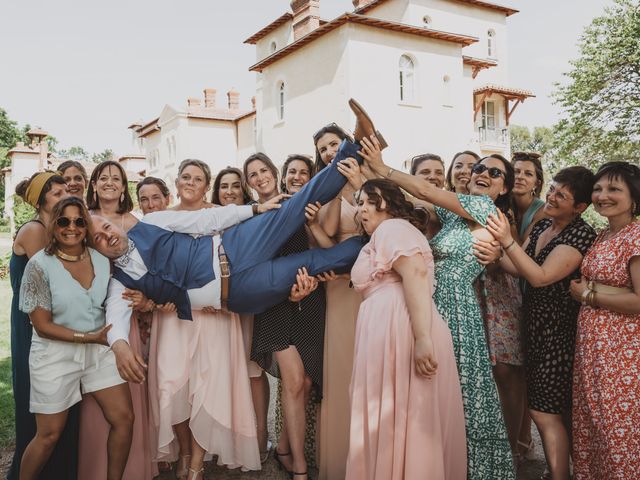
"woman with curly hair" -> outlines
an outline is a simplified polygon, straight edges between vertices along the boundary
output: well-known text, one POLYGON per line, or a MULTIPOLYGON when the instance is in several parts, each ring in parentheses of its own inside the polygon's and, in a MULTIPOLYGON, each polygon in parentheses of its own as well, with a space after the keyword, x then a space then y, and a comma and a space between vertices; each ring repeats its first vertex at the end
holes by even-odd
POLYGON ((426 212, 414 209, 397 186, 387 180, 369 180, 363 185, 358 198, 358 213, 363 228, 371 240, 363 248, 351 272, 354 288, 363 295, 357 319, 355 352, 351 386, 351 426, 346 478, 392 480, 423 478, 427 475, 431 478, 455 480, 466 478, 465 431, 462 398, 450 332, 432 300, 434 266, 431 251, 424 235, 426 212))

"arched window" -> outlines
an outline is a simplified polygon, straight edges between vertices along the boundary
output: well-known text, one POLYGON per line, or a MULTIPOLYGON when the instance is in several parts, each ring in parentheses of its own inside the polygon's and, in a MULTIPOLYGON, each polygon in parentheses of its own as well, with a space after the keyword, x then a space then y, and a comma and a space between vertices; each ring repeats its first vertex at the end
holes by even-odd
POLYGON ((490 29, 487 33, 487 54, 489 58, 496 58, 496 34, 494 30, 490 29))
POLYGON ((277 93, 277 104, 278 120, 284 120, 285 110, 285 86, 284 82, 280 82, 278 86, 277 93))
POLYGON ((414 101, 415 93, 415 72, 414 61, 407 55, 401 55, 399 63, 399 76, 400 100, 404 102, 409 102, 414 101))

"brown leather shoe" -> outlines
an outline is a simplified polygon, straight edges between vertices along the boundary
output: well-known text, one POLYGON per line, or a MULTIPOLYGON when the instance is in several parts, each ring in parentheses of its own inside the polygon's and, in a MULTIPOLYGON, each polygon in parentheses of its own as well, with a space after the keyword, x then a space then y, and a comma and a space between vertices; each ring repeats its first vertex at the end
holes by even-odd
POLYGON ((366 137, 369 138, 370 136, 375 134, 380 144, 380 148, 381 150, 389 146, 380 133, 376 130, 370 117, 358 102, 352 98, 349 101, 349 105, 356 117, 356 124, 354 134, 355 140, 359 142, 362 138, 366 137))

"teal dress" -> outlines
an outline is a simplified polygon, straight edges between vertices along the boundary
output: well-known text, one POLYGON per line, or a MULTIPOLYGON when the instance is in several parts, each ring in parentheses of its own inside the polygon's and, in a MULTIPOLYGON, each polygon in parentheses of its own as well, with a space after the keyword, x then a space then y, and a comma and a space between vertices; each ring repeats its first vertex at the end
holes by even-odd
MULTIPOLYGON (((482 316, 473 283, 485 268, 477 262, 472 250, 474 238, 465 219, 443 208, 436 207, 436 211, 443 228, 430 242, 435 261, 435 273, 436 285, 433 297, 439 312, 447 322, 451 331, 462 391, 466 426, 468 466, 468 478, 472 480, 516 480, 511 452, 496 385, 493 377, 482 316)), ((485 225, 489 214, 497 211, 490 197, 458 194, 458 198, 463 207, 478 224, 485 225)))

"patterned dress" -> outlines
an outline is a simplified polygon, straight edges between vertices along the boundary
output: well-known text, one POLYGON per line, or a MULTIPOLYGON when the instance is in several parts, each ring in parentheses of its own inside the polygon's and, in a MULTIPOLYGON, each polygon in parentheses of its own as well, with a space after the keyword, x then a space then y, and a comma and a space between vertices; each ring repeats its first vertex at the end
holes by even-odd
MULTIPOLYGON (((439 311, 448 324, 451 331, 462 391, 466 425, 468 464, 468 478, 475 480, 503 480, 516 479, 511 452, 496 385, 493 376, 485 337, 483 321, 473 284, 484 268, 476 260, 472 252, 473 236, 468 226, 467 220, 445 209, 435 207, 443 229, 430 241, 435 260, 436 286, 433 297, 439 311)), ((479 224, 485 225, 488 214, 496 212, 496 207, 488 196, 457 195, 463 207, 479 224)))
MULTIPOLYGON (((574 476, 575 480, 617 480, 638 478, 640 467, 640 314, 633 315, 614 312, 607 309, 585 306, 580 310, 576 343, 573 409, 573 421, 574 443, 573 448, 574 476)), ((582 264, 582 274, 589 279, 613 287, 632 287, 629 266, 631 258, 640 256, 640 221, 635 221, 610 239, 596 241, 585 257, 582 264)))
MULTIPOLYGON (((552 414, 563 414, 571 409, 571 391, 576 325, 580 304, 572 299, 569 293, 570 281, 580 276, 578 268, 576 271, 556 283, 542 287, 532 287, 527 281, 523 301, 526 357, 525 368, 526 372, 529 409, 552 414)), ((537 223, 530 234, 526 252, 538 265, 542 265, 553 250, 558 246, 566 245, 574 248, 584 255, 594 241, 596 234, 592 227, 586 223, 578 216, 536 254, 536 245, 541 234, 551 226, 551 219, 543 219, 537 223)))

